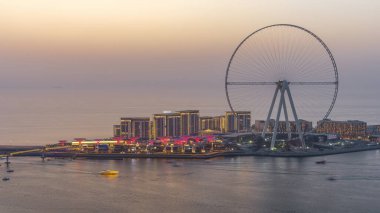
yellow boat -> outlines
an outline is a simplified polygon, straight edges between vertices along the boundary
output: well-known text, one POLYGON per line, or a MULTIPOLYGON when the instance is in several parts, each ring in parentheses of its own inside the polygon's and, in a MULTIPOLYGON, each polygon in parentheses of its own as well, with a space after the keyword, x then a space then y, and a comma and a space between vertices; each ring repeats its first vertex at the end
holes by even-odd
POLYGON ((115 170, 106 170, 99 172, 99 174, 104 175, 118 175, 119 173, 119 171, 115 170))

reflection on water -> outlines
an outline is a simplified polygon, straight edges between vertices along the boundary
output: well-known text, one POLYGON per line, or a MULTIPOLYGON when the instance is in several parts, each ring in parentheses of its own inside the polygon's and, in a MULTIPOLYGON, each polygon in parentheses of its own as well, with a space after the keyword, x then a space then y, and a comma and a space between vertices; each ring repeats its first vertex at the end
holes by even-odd
POLYGON ((377 212, 380 205, 377 201, 380 184, 380 151, 368 151, 331 156, 308 158, 282 158, 248 157, 219 158, 204 160, 131 159, 119 160, 84 160, 54 159, 43 162, 38 158, 12 158, 11 168, 16 172, 7 174, 5 165, 0 167, 0 177, 10 177, 9 181, 0 183, 0 209, 4 212, 100 212, 104 211, 121 212, 292 212, 377 212), (103 176, 98 172, 109 169, 120 171, 118 176, 103 176), (320 160, 326 160, 326 164, 315 164, 320 160), (329 181, 328 177, 334 177, 336 181, 329 181))

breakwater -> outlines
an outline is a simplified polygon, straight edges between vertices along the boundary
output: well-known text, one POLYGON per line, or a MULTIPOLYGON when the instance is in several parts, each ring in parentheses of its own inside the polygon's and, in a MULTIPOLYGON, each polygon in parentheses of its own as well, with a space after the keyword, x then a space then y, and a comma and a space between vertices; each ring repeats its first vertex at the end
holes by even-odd
MULTIPOLYGON (((380 149, 380 144, 375 146, 364 146, 348 148, 342 148, 329 150, 325 150, 321 151, 317 150, 304 151, 292 152, 293 151, 285 152, 264 150, 254 151, 232 151, 216 152, 197 154, 188 154, 172 153, 168 154, 164 153, 89 153, 67 152, 36 152, 24 153, 16 156, 36 156, 64 158, 73 158, 96 159, 112 159, 135 158, 156 158, 179 159, 208 159, 218 157, 252 156, 273 157, 309 157, 329 155, 342 154, 346 153, 380 149)), ((4 150, 8 151, 11 149, 4 149, 4 147, 0 147, 0 152, 5 154, 4 150)), ((16 150, 19 151, 23 149, 19 148, 16 150)))

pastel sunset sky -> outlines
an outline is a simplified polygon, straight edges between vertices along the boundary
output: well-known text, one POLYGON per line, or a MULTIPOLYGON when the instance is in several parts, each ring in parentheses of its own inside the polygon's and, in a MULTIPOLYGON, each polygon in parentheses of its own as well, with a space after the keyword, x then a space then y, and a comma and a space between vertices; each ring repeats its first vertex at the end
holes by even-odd
MULTIPOLYGON (((112 135, 112 124, 116 124, 121 116, 150 116, 163 110, 200 109, 202 115, 219 115, 229 110, 225 95, 224 80, 228 62, 235 48, 247 35, 264 26, 281 23, 295 24, 310 30, 320 37, 327 45, 334 56, 339 72, 339 95, 332 114, 332 119, 360 119, 372 124, 380 123, 380 103, 377 99, 380 75, 380 1, 376 0, 226 0, 160 0, 0 0, 0 118, 1 144, 46 144, 57 140, 78 137, 107 137, 112 135)), ((259 116, 253 114, 253 121, 259 116)))
POLYGON ((213 86, 219 89, 229 57, 236 46, 246 35, 263 26, 278 23, 290 23, 302 26, 314 32, 322 38, 330 48, 335 56, 342 79, 342 86, 353 81, 373 83, 373 76, 378 73, 380 49, 380 23, 380 2, 375 0, 359 1, 304 1, 300 0, 280 1, 228 1, 224 0, 196 1, 165 0, 161 1, 143 0, 136 1, 112 0, 69 0, 65 1, 51 0, 1 0, 0 5, 0 65, 2 76, 0 80, 1 86, 13 87, 26 86, 30 87, 47 86, 77 87, 96 86, 111 87, 117 85, 177 82, 186 87, 196 82, 201 88, 213 86))

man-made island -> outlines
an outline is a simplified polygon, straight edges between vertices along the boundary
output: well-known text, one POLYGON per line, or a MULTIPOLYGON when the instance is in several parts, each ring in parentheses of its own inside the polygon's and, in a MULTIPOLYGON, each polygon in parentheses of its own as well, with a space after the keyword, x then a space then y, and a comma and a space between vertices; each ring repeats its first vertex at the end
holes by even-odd
POLYGON ((39 156, 43 158, 49 157, 68 158, 107 159, 138 158, 169 158, 192 159, 207 159, 217 157, 250 156, 291 157, 306 157, 328 155, 362 151, 380 149, 380 143, 376 141, 362 140, 327 139, 327 136, 320 134, 306 135, 305 140, 307 145, 305 150, 302 148, 297 140, 291 141, 277 141, 275 149, 269 149, 269 140, 265 140, 256 134, 250 133, 236 133, 217 137, 189 137, 185 139, 161 138, 161 140, 152 140, 148 141, 138 140, 118 140, 110 139, 96 140, 76 139, 72 142, 62 141, 58 143, 44 146, 0 146, 0 154, 2 157, 11 156, 39 156))

